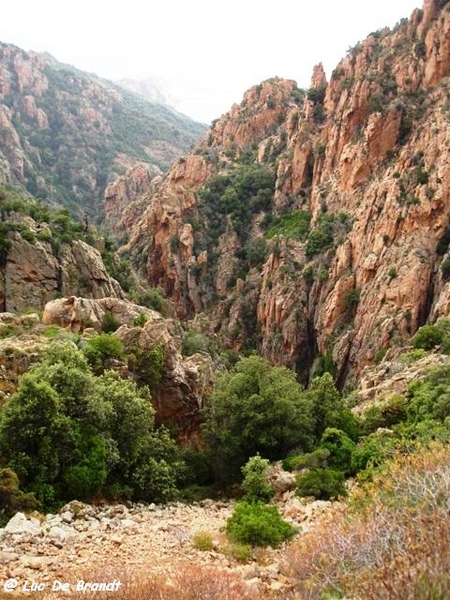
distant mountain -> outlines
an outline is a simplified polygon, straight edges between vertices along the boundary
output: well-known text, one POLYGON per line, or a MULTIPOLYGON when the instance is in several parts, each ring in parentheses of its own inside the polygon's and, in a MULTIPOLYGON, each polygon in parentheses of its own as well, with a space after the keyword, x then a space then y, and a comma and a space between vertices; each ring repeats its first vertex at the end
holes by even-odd
POLYGON ((141 96, 152 103, 162 105, 171 108, 175 108, 176 102, 169 91, 161 80, 155 77, 149 77, 144 79, 138 80, 128 78, 119 80, 116 83, 121 87, 136 94, 141 96))
POLYGON ((204 126, 160 103, 151 103, 111 82, 60 63, 50 55, 24 51, 14 46, 0 42, 0 182, 22 187, 49 204, 62 204, 76 214, 88 209, 92 213, 99 213, 105 186, 137 162, 143 164, 154 174, 169 167, 172 162, 188 150, 204 131, 204 126))

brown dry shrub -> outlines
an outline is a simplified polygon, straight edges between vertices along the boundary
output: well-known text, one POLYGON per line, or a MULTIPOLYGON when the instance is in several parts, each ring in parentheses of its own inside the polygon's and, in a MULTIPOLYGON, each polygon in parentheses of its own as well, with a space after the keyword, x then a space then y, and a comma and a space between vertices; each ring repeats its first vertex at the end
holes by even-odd
POLYGON ((241 578, 234 574, 218 568, 201 567, 197 565, 187 565, 179 567, 176 574, 168 571, 167 575, 136 572, 124 569, 119 573, 115 570, 92 573, 84 577, 84 581, 112 581, 118 578, 122 584, 118 592, 79 592, 72 595, 72 600, 91 600, 101 598, 105 600, 258 600, 262 597, 258 591, 244 582, 241 578))
POLYGON ((450 504, 450 447, 436 444, 417 454, 406 456, 398 456, 388 464, 382 473, 355 493, 347 510, 340 514, 328 515, 310 532, 298 538, 287 551, 283 568, 286 574, 296 580, 296 592, 306 600, 322 599, 325 592, 366 600, 397 599, 443 600, 450 597, 450 523, 448 519, 450 504))

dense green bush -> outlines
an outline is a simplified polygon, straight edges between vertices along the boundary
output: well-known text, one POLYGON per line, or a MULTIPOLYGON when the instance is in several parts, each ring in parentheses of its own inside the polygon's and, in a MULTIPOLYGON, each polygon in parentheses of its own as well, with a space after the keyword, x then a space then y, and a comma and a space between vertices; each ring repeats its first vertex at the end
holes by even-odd
POLYGON ((138 304, 154 310, 159 312, 163 312, 165 302, 164 298, 163 293, 159 288, 152 288, 138 296, 136 300, 138 304))
POLYGON ((155 501, 172 497, 186 470, 179 449, 166 430, 154 428, 154 413, 148 388, 137 389, 133 382, 121 379, 117 373, 109 370, 97 378, 92 372, 85 355, 69 342, 54 344, 48 349, 42 362, 34 366, 20 378, 18 390, 5 404, 0 414, 0 451, 3 458, 20 479, 24 491, 33 493, 47 508, 51 508, 55 501, 72 499, 76 497, 87 499, 104 490, 132 490, 135 497, 155 501))
POLYGON ((377 430, 377 428, 389 428, 407 419, 407 400, 402 396, 394 395, 386 402, 375 405, 367 410, 361 425, 361 430, 363 434, 367 435, 377 430))
POLYGON ((356 447, 355 443, 341 430, 334 428, 327 428, 322 437, 320 444, 320 449, 328 451, 329 455, 327 460, 327 464, 330 468, 341 472, 345 474, 351 474, 352 470, 352 455, 356 447))
POLYGON ((392 433, 385 433, 372 433, 361 439, 358 443, 352 455, 352 471, 358 472, 378 466, 382 464, 394 454, 396 439, 392 433))
POLYGON ((297 471, 307 468, 308 469, 313 469, 326 468, 330 454, 329 450, 322 448, 318 448, 314 451, 306 454, 287 456, 283 461, 283 468, 288 472, 297 471))
POLYGON ((443 365, 429 372, 423 380, 417 380, 411 383, 408 389, 410 398, 407 407, 408 420, 413 423, 418 423, 427 419, 431 419, 439 421, 443 421, 450 416, 450 365, 443 365))
POLYGON ((209 243, 213 244, 224 231, 227 220, 224 216, 229 215, 234 228, 241 242, 244 242, 247 237, 252 218, 256 214, 270 209, 274 191, 275 177, 274 173, 259 165, 249 164, 241 164, 228 174, 211 177, 199 194, 209 222, 209 243))
POLYGON ((106 362, 110 359, 121 359, 123 354, 123 345, 121 341, 113 335, 106 333, 90 338, 83 348, 83 352, 95 374, 99 374, 104 371, 106 362))
POLYGON ((274 487, 268 483, 267 477, 267 473, 270 463, 267 459, 262 458, 259 454, 255 456, 250 458, 246 464, 242 468, 242 472, 244 476, 242 484, 242 488, 244 492, 244 497, 247 502, 268 502, 274 495, 274 487))
POLYGON ((19 489, 19 480, 15 472, 8 468, 4 468, 0 470, 0 526, 18 511, 30 511, 36 509, 39 504, 33 494, 25 493, 19 489))
POLYGON ((336 214, 329 214, 325 212, 319 216, 314 226, 311 230, 306 241, 306 253, 307 257, 311 258, 316 255, 324 252, 331 248, 335 245, 335 241, 338 240, 350 230, 351 226, 351 222, 347 214, 343 212, 336 214))
POLYGON ((294 211, 287 213, 272 221, 266 235, 270 239, 277 235, 282 235, 288 239, 296 239, 301 241, 305 241, 310 231, 310 224, 312 216, 311 212, 300 210, 302 211, 294 211))
POLYGON ((226 528, 229 536, 233 541, 254 546, 268 546, 277 547, 284 541, 289 539, 295 534, 295 529, 288 523, 282 519, 276 507, 261 503, 250 503, 244 501, 237 503, 232 516, 228 519, 226 528))
POLYGON ((162 379, 164 371, 165 359, 164 349, 161 345, 157 344, 150 350, 146 350, 136 344, 132 344, 127 350, 126 354, 128 362, 128 367, 134 374, 137 381, 140 385, 145 385, 152 389, 158 386, 162 379))
POLYGON ((210 341, 205 335, 197 331, 192 330, 184 332, 182 340, 182 347, 181 349, 183 356, 191 356, 197 353, 211 353, 211 346, 210 341))
POLYGON ((224 375, 218 379, 215 392, 210 398, 204 411, 204 437, 213 458, 215 468, 218 479, 225 483, 238 480, 240 476, 240 469, 251 456, 260 453, 271 460, 281 459, 294 447, 309 449, 312 438, 313 426, 310 401, 302 388, 297 382, 293 372, 283 367, 272 367, 264 360, 256 356, 250 356, 239 361, 233 371, 224 375))
POLYGON ((321 376, 313 379, 307 394, 312 406, 312 412, 314 423, 314 438, 317 445, 318 445, 326 428, 331 427, 339 429, 346 433, 353 440, 358 439, 359 433, 359 422, 352 412, 347 408, 341 395, 337 389, 330 373, 326 373, 321 376))
POLYGON ((120 322, 110 311, 106 311, 103 316, 102 321, 102 331, 105 333, 112 333, 116 331, 120 326, 120 322))
POLYGON ((412 339, 413 346, 417 349, 432 350, 435 346, 439 346, 442 342, 444 338, 444 331, 436 325, 423 325, 415 334, 412 339))
POLYGON ((297 482, 297 494, 300 496, 311 496, 319 500, 325 500, 336 499, 347 494, 344 483, 344 474, 338 471, 327 468, 323 469, 312 470, 305 474, 298 477, 297 482))

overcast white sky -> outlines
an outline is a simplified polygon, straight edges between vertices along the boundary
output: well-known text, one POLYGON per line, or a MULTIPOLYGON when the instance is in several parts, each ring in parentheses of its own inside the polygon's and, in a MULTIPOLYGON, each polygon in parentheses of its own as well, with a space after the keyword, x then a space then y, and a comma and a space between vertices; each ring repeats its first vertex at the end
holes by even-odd
POLYGON ((25 50, 48 51, 57 59, 109 79, 159 77, 177 100, 177 109, 196 119, 207 123, 228 110, 234 102, 240 102, 246 89, 269 77, 278 76, 297 80, 299 87, 308 87, 313 66, 322 61, 328 76, 349 48, 372 32, 385 26, 391 27, 403 17, 409 17, 414 9, 422 6, 422 0, 376 0, 372 3, 361 0, 227 0, 221 3, 210 0, 129 0, 125 1, 83 0, 2 0, 0 15, 0 41, 17 45, 25 50))

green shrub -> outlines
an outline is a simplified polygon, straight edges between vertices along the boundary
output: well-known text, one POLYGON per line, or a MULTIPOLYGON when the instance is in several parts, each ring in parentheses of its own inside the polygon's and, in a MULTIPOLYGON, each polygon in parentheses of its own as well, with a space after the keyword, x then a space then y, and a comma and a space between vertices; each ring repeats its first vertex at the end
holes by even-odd
POLYGON ((102 329, 104 333, 111 333, 115 331, 120 327, 120 323, 116 317, 109 311, 106 311, 103 316, 102 321, 102 329))
POLYGON ((187 486, 180 489, 178 495, 178 500, 187 504, 191 504, 202 500, 216 498, 217 496, 217 490, 211 486, 202 486, 197 484, 193 484, 187 486))
POLYGON ((329 456, 327 460, 327 466, 335 470, 346 474, 350 474, 352 470, 351 466, 352 462, 352 454, 356 446, 354 442, 342 431, 336 428, 327 428, 322 437, 320 444, 320 449, 326 450, 329 452, 329 456))
POLYGON ((186 468, 180 450, 164 428, 154 429, 154 411, 148 389, 144 387, 138 389, 132 381, 123 379, 114 371, 108 371, 95 378, 84 354, 71 341, 52 345, 46 351, 42 363, 35 365, 20 378, 18 389, 6 402, 0 412, 0 452, 2 459, 18 476, 24 491, 33 493, 44 509, 53 510, 58 501, 80 497, 87 499, 103 490, 122 490, 128 495, 131 487, 134 498, 152 501, 162 501, 175 496, 179 483, 185 475, 186 468))
POLYGON ((360 426, 358 420, 355 416, 346 406, 344 400, 338 390, 330 373, 326 373, 320 377, 315 377, 311 383, 310 388, 307 392, 307 396, 311 405, 312 416, 314 423, 314 437, 316 444, 319 444, 326 427, 334 427, 343 431, 354 441, 358 439, 360 426))
POLYGON ((15 337, 21 334, 21 332, 20 327, 17 326, 11 323, 0 323, 0 339, 2 339, 10 337, 15 337))
POLYGON ((366 435, 375 431, 379 428, 389 428, 407 419, 407 404, 406 399, 402 396, 394 395, 386 402, 372 407, 366 411, 362 425, 362 432, 366 435))
POLYGON ((376 468, 382 464, 393 455, 395 446, 395 437, 390 433, 381 434, 379 433, 372 433, 362 439, 357 445, 352 456, 352 468, 355 473, 371 468, 376 468))
POLYGON ((426 352, 423 348, 418 348, 411 351, 400 354, 398 358, 403 361, 407 364, 410 364, 426 356, 426 352))
POLYGON ((38 503, 33 494, 22 492, 19 487, 19 480, 15 472, 8 468, 2 468, 0 472, 0 526, 2 526, 4 521, 11 517, 18 511, 29 511, 34 510, 38 507, 38 503))
POLYGON ((197 353, 210 353, 210 340, 206 336, 201 333, 197 331, 186 331, 183 336, 181 349, 183 356, 191 356, 197 353))
POLYGON ((140 313, 140 314, 133 319, 133 323, 132 323, 134 327, 143 327, 147 321, 147 317, 145 313, 143 312, 140 313))
POLYGON ((230 545, 228 552, 236 561, 240 562, 245 563, 250 561, 252 557, 252 546, 249 544, 235 543, 230 545))
POLYGON ((104 370, 107 359, 121 359, 123 354, 123 346, 121 341, 113 335, 106 333, 104 333, 91 338, 83 348, 83 352, 94 372, 100 374, 104 370))
POLYGON ((59 326, 55 325, 50 325, 45 327, 44 332, 44 336, 50 339, 52 339, 56 337, 62 330, 59 326))
POLYGON ((301 241, 305 241, 310 231, 310 222, 313 215, 307 211, 293 211, 282 216, 274 221, 268 230, 266 236, 270 239, 278 235, 282 235, 288 239, 296 239, 301 241))
POLYGON ((336 499, 348 495, 344 485, 344 474, 338 471, 327 468, 328 469, 321 469, 313 470, 305 474, 298 477, 297 482, 297 494, 300 496, 311 496, 319 500, 325 500, 336 499))
POLYGON ((358 306, 360 298, 360 290, 356 289, 351 289, 346 292, 344 299, 346 308, 350 315, 354 315, 358 306))
POLYGON ((413 344, 416 349, 431 350, 436 346, 439 346, 442 342, 444 338, 444 331, 436 325, 423 325, 415 334, 412 339, 413 344))
POLYGON ((267 459, 263 459, 259 454, 247 460, 249 461, 242 467, 242 471, 244 478, 242 485, 245 500, 249 502, 267 502, 274 496, 274 488, 267 482, 267 472, 270 464, 267 459))
POLYGON ((312 438, 313 426, 311 412, 311 402, 297 381, 294 372, 284 367, 273 367, 258 356, 250 356, 239 361, 233 371, 225 374, 217 380, 215 392, 209 399, 204 411, 204 437, 212 456, 216 476, 223 484, 239 480, 241 473, 240 469, 250 457, 259 453, 271 460, 280 460, 293 448, 309 449, 312 438))
POLYGON ((226 529, 229 536, 233 541, 254 546, 267 546, 278 547, 282 542, 291 538, 295 532, 294 528, 288 523, 282 519, 276 507, 261 503, 250 503, 243 501, 236 504, 233 514, 227 521, 226 529))
POLYGON ((255 237, 249 239, 246 243, 243 250, 245 258, 247 262, 250 267, 260 266, 266 261, 269 252, 268 247, 266 240, 262 237, 255 237))
POLYGON ((195 549, 202 551, 211 551, 213 548, 213 538, 210 532, 204 531, 200 531, 195 533, 192 540, 192 544, 195 549))
POLYGON ((350 230, 351 226, 351 222, 347 214, 343 212, 337 215, 324 213, 319 216, 314 227, 309 233, 306 243, 305 251, 307 257, 311 258, 316 255, 324 252, 333 247, 335 238, 337 240, 350 230))
POLYGON ((443 421, 450 416, 450 365, 443 365, 430 371, 424 379, 413 381, 409 386, 408 390, 410 398, 409 402, 407 406, 408 421, 416 423, 429 419, 443 421))
POLYGON ((290 472, 295 471, 299 471, 306 468, 309 469, 315 469, 324 468, 327 466, 330 453, 328 449, 324 448, 317 448, 314 452, 306 454, 290 456, 283 459, 283 467, 285 470, 290 472))
POLYGON ((447 280, 450 276, 450 261, 449 259, 445 259, 441 264, 441 271, 444 279, 447 280))
POLYGON ((159 312, 163 312, 165 302, 164 298, 163 293, 159 288, 152 288, 139 296, 138 295, 137 302, 138 304, 159 312))
POLYGON ((127 355, 128 363, 128 368, 134 373, 139 384, 148 386, 151 389, 157 387, 161 381, 164 372, 165 360, 164 350, 161 345, 156 345, 150 350, 146 350, 134 344, 128 351, 127 355))
POLYGON ((208 486, 213 483, 214 477, 210 454, 207 451, 198 449, 185 449, 183 453, 183 459, 186 465, 187 470, 185 483, 189 485, 197 485, 201 487, 208 486))

